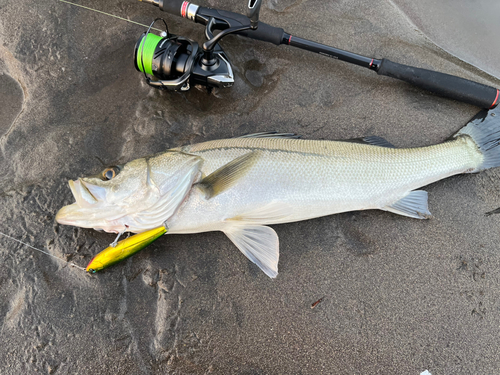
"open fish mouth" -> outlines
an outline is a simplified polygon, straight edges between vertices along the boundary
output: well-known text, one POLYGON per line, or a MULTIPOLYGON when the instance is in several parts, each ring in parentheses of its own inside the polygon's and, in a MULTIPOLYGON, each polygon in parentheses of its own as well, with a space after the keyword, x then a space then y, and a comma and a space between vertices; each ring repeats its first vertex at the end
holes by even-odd
POLYGON ((56 215, 56 220, 59 224, 78 226, 88 228, 99 228, 107 231, 106 228, 109 227, 110 222, 117 220, 126 215, 125 209, 119 207, 106 205, 105 196, 106 193, 104 188, 87 183, 81 179, 76 180, 70 180, 68 183, 74 198, 76 202, 70 205, 65 206, 60 209, 56 215))
POLYGON ((106 201, 106 188, 98 186, 85 181, 82 179, 77 180, 70 180, 68 183, 76 202, 80 207, 85 208, 93 206, 100 202, 103 203, 106 201))
POLYGON ((84 208, 89 207, 98 203, 97 199, 88 188, 84 182, 80 179, 74 181, 72 180, 68 181, 69 186, 78 206, 84 208))
POLYGON ((119 167, 113 167, 107 168, 99 175, 67 181, 75 200, 73 204, 64 207, 56 214, 56 221, 61 224, 119 233, 125 230, 136 233, 143 232, 160 226, 175 213, 189 192, 199 172, 202 161, 200 157, 178 152, 167 152, 154 157, 137 159, 119 167))

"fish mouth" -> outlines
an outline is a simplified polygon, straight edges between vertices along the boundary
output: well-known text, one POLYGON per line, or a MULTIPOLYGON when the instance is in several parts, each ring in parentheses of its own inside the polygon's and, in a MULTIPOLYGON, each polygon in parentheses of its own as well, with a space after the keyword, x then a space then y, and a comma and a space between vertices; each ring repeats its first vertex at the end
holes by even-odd
POLYGON ((69 186, 76 202, 70 205, 62 207, 57 213, 55 219, 59 224, 76 226, 87 228, 92 228, 115 232, 115 229, 109 230, 111 222, 117 220, 126 215, 126 213, 122 207, 112 206, 105 205, 105 189, 101 187, 84 182, 82 179, 68 181, 69 186))
POLYGON ((104 188, 89 184, 80 179, 76 180, 72 180, 68 181, 69 186, 78 206, 82 208, 87 208, 93 206, 99 202, 105 196, 104 188))

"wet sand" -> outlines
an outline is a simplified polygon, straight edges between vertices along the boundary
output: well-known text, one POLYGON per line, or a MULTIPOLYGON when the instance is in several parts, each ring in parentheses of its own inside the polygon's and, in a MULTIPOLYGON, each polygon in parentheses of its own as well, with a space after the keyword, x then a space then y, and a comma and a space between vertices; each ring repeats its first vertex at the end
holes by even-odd
MULTIPOLYGON (((7 239, 0 237, 0 305, 1 335, 0 370, 1 374, 419 374, 427 369, 433 374, 499 374, 500 366, 498 339, 500 332, 500 214, 484 215, 500 206, 499 168, 474 175, 456 176, 428 186, 431 220, 420 221, 380 211, 353 212, 297 223, 273 226, 280 238, 279 276, 273 281, 246 259, 222 233, 166 236, 123 263, 92 276, 7 239)), ((232 36, 222 41, 237 76, 234 88, 209 94, 196 89, 186 93, 163 92, 148 87, 133 65, 132 51, 143 28, 55 1, 32 3, 8 1, 0 9, 1 112, 0 135, 0 231, 82 266, 114 239, 114 235, 59 225, 53 219, 58 209, 74 201, 66 180, 100 171, 104 165, 116 164, 185 144, 268 130, 295 132, 308 139, 344 139, 370 135, 382 136, 400 148, 440 143, 460 129, 479 109, 434 96, 406 84, 342 62, 284 46, 279 47, 232 36), (7 80, 13 89, 4 90, 7 80)), ((303 37, 363 54, 436 70, 500 87, 500 82, 435 46, 391 1, 359 2, 273 0, 264 2, 260 19, 303 37)), ((85 1, 85 5, 147 24, 160 15, 166 18, 172 32, 202 41, 203 28, 143 3, 130 1, 85 1)), ((245 2, 209 0, 202 4, 243 12, 245 2)))
POLYGON ((439 1, 423 0, 417 2, 408 0, 393 0, 396 5, 406 14, 414 25, 440 47, 496 77, 500 79, 500 50, 499 46, 500 24, 497 19, 500 12, 500 2, 493 0, 470 1, 466 0, 443 0, 439 1))

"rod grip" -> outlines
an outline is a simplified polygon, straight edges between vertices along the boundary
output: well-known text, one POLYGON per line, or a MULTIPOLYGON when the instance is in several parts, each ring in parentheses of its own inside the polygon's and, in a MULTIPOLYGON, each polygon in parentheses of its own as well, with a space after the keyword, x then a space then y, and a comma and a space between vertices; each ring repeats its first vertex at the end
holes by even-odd
POLYGON ((490 109, 496 106, 499 100, 499 90, 495 88, 472 81, 455 76, 430 70, 423 69, 397 63, 391 61, 387 59, 382 59, 377 72, 377 74, 399 79, 439 95, 484 108, 490 109))
POLYGON ((181 16, 182 7, 184 2, 186 1, 183 0, 159 0, 159 7, 161 10, 176 16, 181 16))

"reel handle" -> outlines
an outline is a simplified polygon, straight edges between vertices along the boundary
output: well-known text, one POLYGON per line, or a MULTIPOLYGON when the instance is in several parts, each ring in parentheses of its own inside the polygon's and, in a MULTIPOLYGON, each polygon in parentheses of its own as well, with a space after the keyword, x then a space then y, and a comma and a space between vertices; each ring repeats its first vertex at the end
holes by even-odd
POLYGON ((258 27, 260 8, 261 8, 262 0, 249 0, 246 16, 250 19, 250 26, 252 30, 256 30, 258 27))
POLYGON ((207 37, 211 36, 208 41, 203 44, 203 49, 206 53, 212 51, 214 47, 221 39, 227 35, 234 33, 238 33, 247 30, 257 30, 259 21, 259 16, 262 0, 249 0, 247 11, 247 16, 250 22, 249 24, 245 24, 237 26, 232 26, 228 24, 230 27, 220 32, 217 36, 213 37, 212 30, 213 26, 216 22, 216 18, 212 17, 206 27, 206 31, 207 37))

